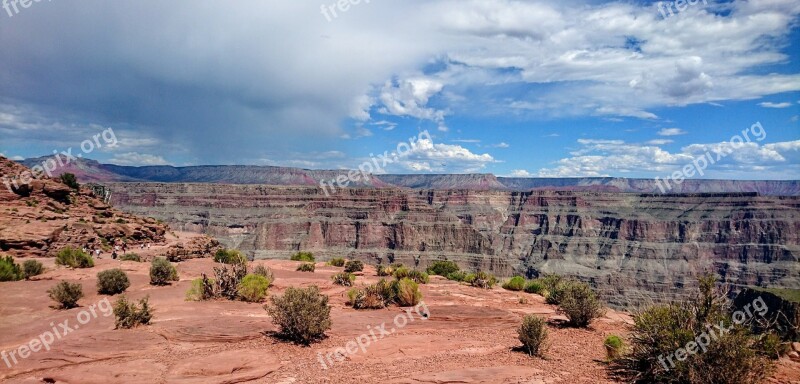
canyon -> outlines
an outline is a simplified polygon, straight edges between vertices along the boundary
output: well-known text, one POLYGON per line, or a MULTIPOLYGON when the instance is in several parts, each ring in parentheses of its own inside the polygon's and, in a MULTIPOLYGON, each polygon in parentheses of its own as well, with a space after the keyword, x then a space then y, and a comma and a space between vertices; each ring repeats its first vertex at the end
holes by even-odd
POLYGON ((456 260, 463 268, 488 270, 500 276, 523 275, 531 277, 549 273, 568 275, 590 282, 611 306, 628 308, 680 298, 694 285, 697 274, 712 270, 733 286, 755 285, 776 288, 800 288, 800 196, 762 196, 756 193, 654 194, 582 191, 537 190, 524 192, 485 190, 457 190, 378 188, 343 189, 329 198, 317 187, 179 183, 111 183, 104 183, 112 192, 112 205, 128 213, 156 218, 177 230, 210 234, 226 246, 240 249, 255 259, 283 259, 300 250, 315 252, 321 260, 344 256, 363 260, 373 264, 399 262, 426 267, 432 260, 456 260))

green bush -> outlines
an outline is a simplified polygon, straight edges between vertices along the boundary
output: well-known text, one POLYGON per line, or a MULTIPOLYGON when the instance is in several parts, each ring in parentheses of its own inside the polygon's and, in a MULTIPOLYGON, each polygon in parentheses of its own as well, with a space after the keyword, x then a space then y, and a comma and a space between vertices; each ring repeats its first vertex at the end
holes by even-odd
POLYGON ((215 253, 214 260, 215 262, 225 264, 241 264, 247 262, 247 258, 240 251, 231 249, 220 249, 215 253))
POLYGON ((83 297, 82 286, 79 284, 62 281, 48 291, 49 297, 53 300, 60 304, 60 308, 65 309, 69 309, 77 307, 78 301, 83 297))
POLYGON ((295 261, 311 262, 315 262, 315 259, 312 252, 299 252, 291 256, 290 260, 295 261))
POLYGON ((452 261, 435 261, 432 265, 428 267, 427 272, 430 275, 437 275, 441 276, 446 277, 452 273, 458 272, 460 269, 456 263, 452 261))
POLYGON ((587 327, 593 319, 603 315, 602 305, 589 285, 581 282, 571 282, 573 283, 567 284, 559 305, 561 312, 567 316, 571 325, 578 327, 587 327))
POLYGON ((610 335, 605 339, 604 343, 607 353, 607 357, 609 361, 618 360, 622 356, 624 345, 623 340, 618 336, 614 335, 610 335))
POLYGON ((115 325, 116 329, 128 329, 136 327, 140 325, 148 325, 152 319, 153 315, 153 310, 149 305, 149 298, 145 297, 139 301, 139 305, 129 301, 126 296, 122 296, 113 304, 113 312, 115 316, 115 325))
POLYGON ((545 320, 533 314, 529 314, 524 317, 521 325, 518 329, 518 337, 523 346, 523 350, 532 356, 542 356, 546 348, 546 343, 548 334, 545 320))
POLYGON ((156 258, 151 262, 150 275, 150 284, 153 285, 160 286, 169 285, 170 282, 179 280, 176 268, 167 260, 163 258, 156 258))
POLYGON ((491 274, 482 271, 478 271, 480 272, 475 273, 473 278, 471 280, 470 285, 478 288, 489 289, 493 288, 497 284, 497 280, 495 276, 491 274))
POLYGON ((44 271, 44 267, 42 263, 36 260, 26 260, 23 264, 23 274, 26 279, 36 276, 41 275, 44 271))
POLYGON ((123 261, 142 262, 141 258, 138 254, 134 253, 130 253, 123 255, 118 260, 123 261))
POLYGON ((394 297, 399 306, 404 307, 415 306, 421 301, 422 297, 418 284, 410 279, 404 277, 403 279, 397 280, 393 283, 394 297))
POLYGON ((264 306, 271 317, 274 324, 280 328, 279 335, 285 338, 301 344, 307 345, 321 338, 327 330, 331 328, 330 312, 331 308, 328 302, 328 297, 320 293, 318 287, 314 286, 305 289, 289 287, 283 296, 272 297, 272 305, 264 306))
POLYGON ((502 285, 502 288, 513 291, 522 291, 525 287, 526 281, 523 277, 519 276, 513 277, 502 285))
POLYGON ((24 278, 23 272, 18 264, 16 264, 11 256, 4 257, 0 257, 0 282, 13 281, 20 280, 24 278))
POLYGON ((388 276, 392 276, 394 272, 394 268, 390 266, 381 265, 377 265, 377 276, 382 277, 388 276))
POLYGON ((79 190, 80 188, 80 184, 79 184, 75 175, 71 173, 64 173, 60 175, 60 179, 62 183, 75 190, 79 190))
POLYGON ((315 270, 315 264, 313 263, 303 263, 297 267, 297 271, 306 272, 314 272, 315 270))
POLYGON ((56 265, 66 266, 73 268, 90 268, 94 266, 94 261, 91 256, 79 249, 74 249, 70 247, 66 247, 59 252, 56 257, 56 265))
POLYGON ((334 275, 332 277, 334 284, 344 286, 348 286, 346 287, 352 286, 355 281, 356 277, 354 274, 346 272, 342 272, 334 275))
POLYGON ((345 265, 346 261, 345 259, 341 258, 333 258, 327 263, 330 265, 336 267, 342 267, 345 265))
POLYGON ((399 266, 394 269, 393 276, 398 280, 410 277, 411 271, 410 269, 404 266, 399 266))
POLYGON ((453 281, 461 282, 465 281, 465 279, 467 275, 467 273, 463 271, 457 271, 447 275, 446 278, 453 281))
POLYGON ((356 260, 351 260, 353 261, 349 261, 345 264, 344 271, 350 273, 363 271, 364 265, 362 261, 356 260))
POLYGON ((547 292, 545 287, 543 283, 537 280, 533 280, 526 283, 524 289, 525 292, 529 293, 542 295, 547 292))
POLYGON ((266 298, 270 282, 268 279, 263 276, 254 274, 251 274, 244 277, 238 287, 238 294, 241 299, 248 302, 261 302, 266 298))
POLYGON ((97 273, 97 283, 98 293, 104 295, 114 295, 122 293, 130 286, 130 282, 125 272, 120 269, 112 269, 97 273))
POLYGON ((214 290, 215 284, 215 280, 206 278, 199 278, 193 280, 191 284, 190 288, 186 293, 186 301, 204 301, 213 299, 216 295, 214 290))
POLYGON ((639 383, 736 383, 753 384, 762 382, 769 377, 774 366, 771 360, 759 353, 758 338, 753 336, 748 326, 732 324, 730 311, 731 305, 726 292, 715 287, 714 276, 700 277, 700 291, 684 302, 652 306, 634 315, 634 325, 628 337, 630 350, 617 362, 619 371, 627 375, 627 380, 639 383), (689 357, 681 361, 676 358, 676 350, 688 348, 687 344, 704 334, 709 337, 709 328, 715 332, 715 336, 705 349, 695 354, 685 353, 689 357), (720 332, 711 325, 725 327, 727 332, 720 332))
POLYGON ((544 287, 544 296, 547 304, 558 305, 560 301, 567 284, 572 283, 566 280, 562 277, 557 275, 546 275, 538 280, 544 287))
POLYGON ((275 280, 274 276, 273 271, 269 268, 262 265, 257 265, 254 269, 252 273, 256 275, 259 275, 265 277, 270 283, 270 287, 275 280))
POLYGON ((416 270, 412 270, 408 275, 408 278, 415 282, 419 284, 427 284, 429 281, 429 276, 427 273, 416 270))

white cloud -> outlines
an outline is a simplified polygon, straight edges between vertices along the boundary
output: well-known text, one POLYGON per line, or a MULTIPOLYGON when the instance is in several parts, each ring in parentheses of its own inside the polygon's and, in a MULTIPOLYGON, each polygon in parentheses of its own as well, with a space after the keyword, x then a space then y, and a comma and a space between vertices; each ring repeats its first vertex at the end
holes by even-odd
POLYGON ((531 173, 526 170, 521 170, 517 169, 519 170, 512 170, 509 176, 510 177, 514 177, 527 178, 534 177, 531 173))
POLYGON ((509 144, 504 142, 500 142, 500 143, 492 145, 492 147, 497 148, 509 148, 510 146, 509 144))
POLYGON ((142 154, 135 152, 129 152, 127 153, 115 154, 114 157, 109 160, 110 163, 118 165, 141 166, 170 165, 172 164, 160 156, 148 154, 142 154))
POLYGON ((764 102, 757 104, 760 106, 766 108, 772 108, 776 109, 789 108, 789 107, 793 106, 793 104, 789 102, 774 103, 772 102, 764 102))
POLYGON ((664 145, 673 143, 675 141, 668 139, 655 139, 647 142, 646 143, 646 144, 651 145, 664 145))
POLYGON ((664 128, 664 129, 659 130, 658 135, 663 136, 672 136, 685 135, 687 132, 679 128, 664 128))
POLYGON ((476 154, 465 148, 458 145, 441 144, 437 144, 427 139, 418 140, 414 147, 398 160, 398 164, 408 170, 418 172, 420 171, 431 172, 464 173, 472 173, 479 172, 489 164, 497 162, 489 153, 481 154, 476 154))

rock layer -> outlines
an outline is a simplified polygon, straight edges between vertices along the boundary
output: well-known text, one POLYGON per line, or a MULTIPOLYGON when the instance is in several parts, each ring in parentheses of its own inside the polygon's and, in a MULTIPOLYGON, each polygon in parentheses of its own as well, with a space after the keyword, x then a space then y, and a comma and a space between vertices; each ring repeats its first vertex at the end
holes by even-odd
POLYGON ((283 258, 299 250, 313 251, 322 257, 348 256, 376 263, 397 261, 424 266, 435 259, 453 259, 466 268, 490 270, 500 275, 556 273, 574 276, 592 283, 613 306, 630 306, 680 297, 702 271, 715 271, 731 284, 800 288, 800 197, 764 197, 754 193, 669 195, 560 191, 511 192, 495 191, 368 189, 348 189, 328 197, 319 189, 307 187, 279 187, 237 185, 134 183, 110 183, 114 204, 130 213, 156 217, 179 229, 214 235, 227 246, 239 248, 258 258, 283 258))

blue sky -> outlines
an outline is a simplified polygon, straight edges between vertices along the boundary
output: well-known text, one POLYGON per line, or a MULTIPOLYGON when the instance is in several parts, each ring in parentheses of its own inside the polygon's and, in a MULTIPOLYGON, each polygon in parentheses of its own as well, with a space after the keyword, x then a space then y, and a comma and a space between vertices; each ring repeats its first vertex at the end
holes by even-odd
POLYGON ((87 1, 79 3, 42 2, 25 9, 0 11, 0 153, 13 158, 41 156, 71 148, 78 154, 80 143, 107 128, 115 131, 120 143, 85 155, 101 161, 127 165, 259 164, 321 169, 353 168, 427 129, 432 138, 383 171, 391 173, 493 173, 501 176, 562 177, 596 176, 649 177, 668 175, 759 122, 766 133, 762 140, 753 139, 708 169, 706 177, 740 179, 800 179, 800 2, 795 0, 701 1, 665 18, 656 2, 427 0, 359 2, 342 12, 332 1, 239 1, 225 5, 212 1, 87 1))

